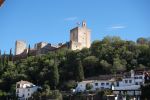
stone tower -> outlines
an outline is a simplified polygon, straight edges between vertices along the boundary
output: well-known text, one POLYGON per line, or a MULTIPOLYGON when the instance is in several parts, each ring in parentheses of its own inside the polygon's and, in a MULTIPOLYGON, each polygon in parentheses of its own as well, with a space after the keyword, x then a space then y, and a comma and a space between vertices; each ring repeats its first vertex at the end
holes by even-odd
POLYGON ((27 48, 26 42, 22 41, 16 41, 15 46, 15 55, 18 55, 23 53, 27 48))
POLYGON ((81 28, 80 26, 74 28, 70 30, 70 46, 71 50, 81 50, 83 48, 89 48, 91 44, 90 40, 90 36, 91 32, 90 29, 87 28, 85 20, 84 22, 83 20, 81 28))

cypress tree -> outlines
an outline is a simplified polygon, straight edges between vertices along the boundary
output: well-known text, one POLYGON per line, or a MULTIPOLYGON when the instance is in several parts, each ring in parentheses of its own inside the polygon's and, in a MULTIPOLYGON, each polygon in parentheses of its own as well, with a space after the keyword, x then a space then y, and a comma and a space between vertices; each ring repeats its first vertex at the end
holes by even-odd
POLYGON ((9 61, 13 61, 12 49, 11 47, 9 57, 9 61))
POLYGON ((75 73, 76 81, 80 81, 79 82, 83 80, 84 80, 84 73, 82 63, 80 59, 78 57, 76 60, 76 64, 75 73))
POLYGON ((55 90, 56 88, 59 83, 59 77, 58 66, 56 65, 55 64, 52 68, 52 78, 51 76, 52 81, 52 85, 55 90))
POLYGON ((0 66, 2 66, 2 60, 1 49, 0 52, 0 66))
POLYGON ((4 67, 6 66, 7 62, 7 58, 5 53, 5 51, 3 55, 3 59, 2 63, 4 67))
POLYGON ((31 50, 30 45, 29 43, 28 50, 28 56, 27 54, 28 57, 31 56, 30 52, 31 50))
POLYGON ((55 51, 54 65, 52 67, 52 73, 51 77, 52 81, 52 85, 53 89, 57 89, 56 88, 59 83, 59 75, 57 63, 56 57, 57 55, 55 51))

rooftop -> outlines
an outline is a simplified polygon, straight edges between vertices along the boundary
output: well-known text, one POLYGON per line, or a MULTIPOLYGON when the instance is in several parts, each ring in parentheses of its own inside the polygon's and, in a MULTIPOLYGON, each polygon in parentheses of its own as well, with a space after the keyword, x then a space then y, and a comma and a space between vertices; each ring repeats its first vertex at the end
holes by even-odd
POLYGON ((26 81, 20 80, 22 81, 17 82, 17 84, 33 84, 33 83, 26 81))

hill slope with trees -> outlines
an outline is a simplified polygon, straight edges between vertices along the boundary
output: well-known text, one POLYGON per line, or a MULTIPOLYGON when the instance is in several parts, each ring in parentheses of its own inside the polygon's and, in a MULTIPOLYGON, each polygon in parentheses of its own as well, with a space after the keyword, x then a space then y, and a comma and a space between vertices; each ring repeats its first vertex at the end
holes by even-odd
MULTIPOLYGON (((137 42, 131 41, 127 41, 123 40, 118 37, 112 37, 106 36, 103 40, 99 40, 93 41, 90 48, 83 48, 83 49, 79 51, 79 50, 74 51, 67 49, 62 49, 57 51, 51 52, 47 53, 49 54, 34 56, 29 56, 25 59, 21 59, 16 61, 13 61, 13 56, 11 50, 9 55, 3 54, 3 56, 0 52, 0 98, 5 98, 9 96, 10 97, 15 95, 15 83, 21 80, 26 80, 43 87, 47 86, 50 90, 68 90, 75 87, 75 82, 84 80, 84 78, 107 74, 114 74, 120 71, 128 71, 132 69, 139 68, 150 67, 150 40, 145 38, 141 38, 137 39, 137 42)), ((49 90, 44 90, 47 91, 49 90)))

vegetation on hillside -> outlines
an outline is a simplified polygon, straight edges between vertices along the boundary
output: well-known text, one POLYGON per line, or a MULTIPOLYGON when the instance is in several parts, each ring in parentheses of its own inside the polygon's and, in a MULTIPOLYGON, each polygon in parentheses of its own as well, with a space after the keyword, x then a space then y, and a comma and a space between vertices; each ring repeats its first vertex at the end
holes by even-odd
MULTIPOLYGON (((126 70, 128 71, 132 69, 139 68, 150 67, 150 40, 145 38, 141 38, 137 39, 137 42, 131 41, 127 41, 123 40, 118 37, 111 37, 107 36, 102 40, 98 40, 94 41, 91 45, 91 48, 83 48, 83 49, 79 51, 79 50, 74 51, 67 49, 63 49, 53 52, 49 52, 48 54, 35 56, 30 56, 30 53, 26 59, 20 59, 16 61, 13 61, 13 56, 11 50, 9 55, 3 54, 3 56, 0 52, 0 98, 3 98, 14 95, 15 91, 15 83, 21 80, 26 80, 32 82, 37 85, 44 87, 44 86, 48 86, 50 90, 44 90, 43 91, 38 93, 43 93, 45 97, 44 92, 48 94, 52 94, 52 90, 53 91, 57 89, 60 90, 68 90, 75 87, 75 82, 84 80, 84 78, 95 76, 103 74, 114 74, 121 70, 126 70), (71 82, 72 86, 69 86, 71 82)), ((38 94, 34 94, 35 96, 38 94)))

